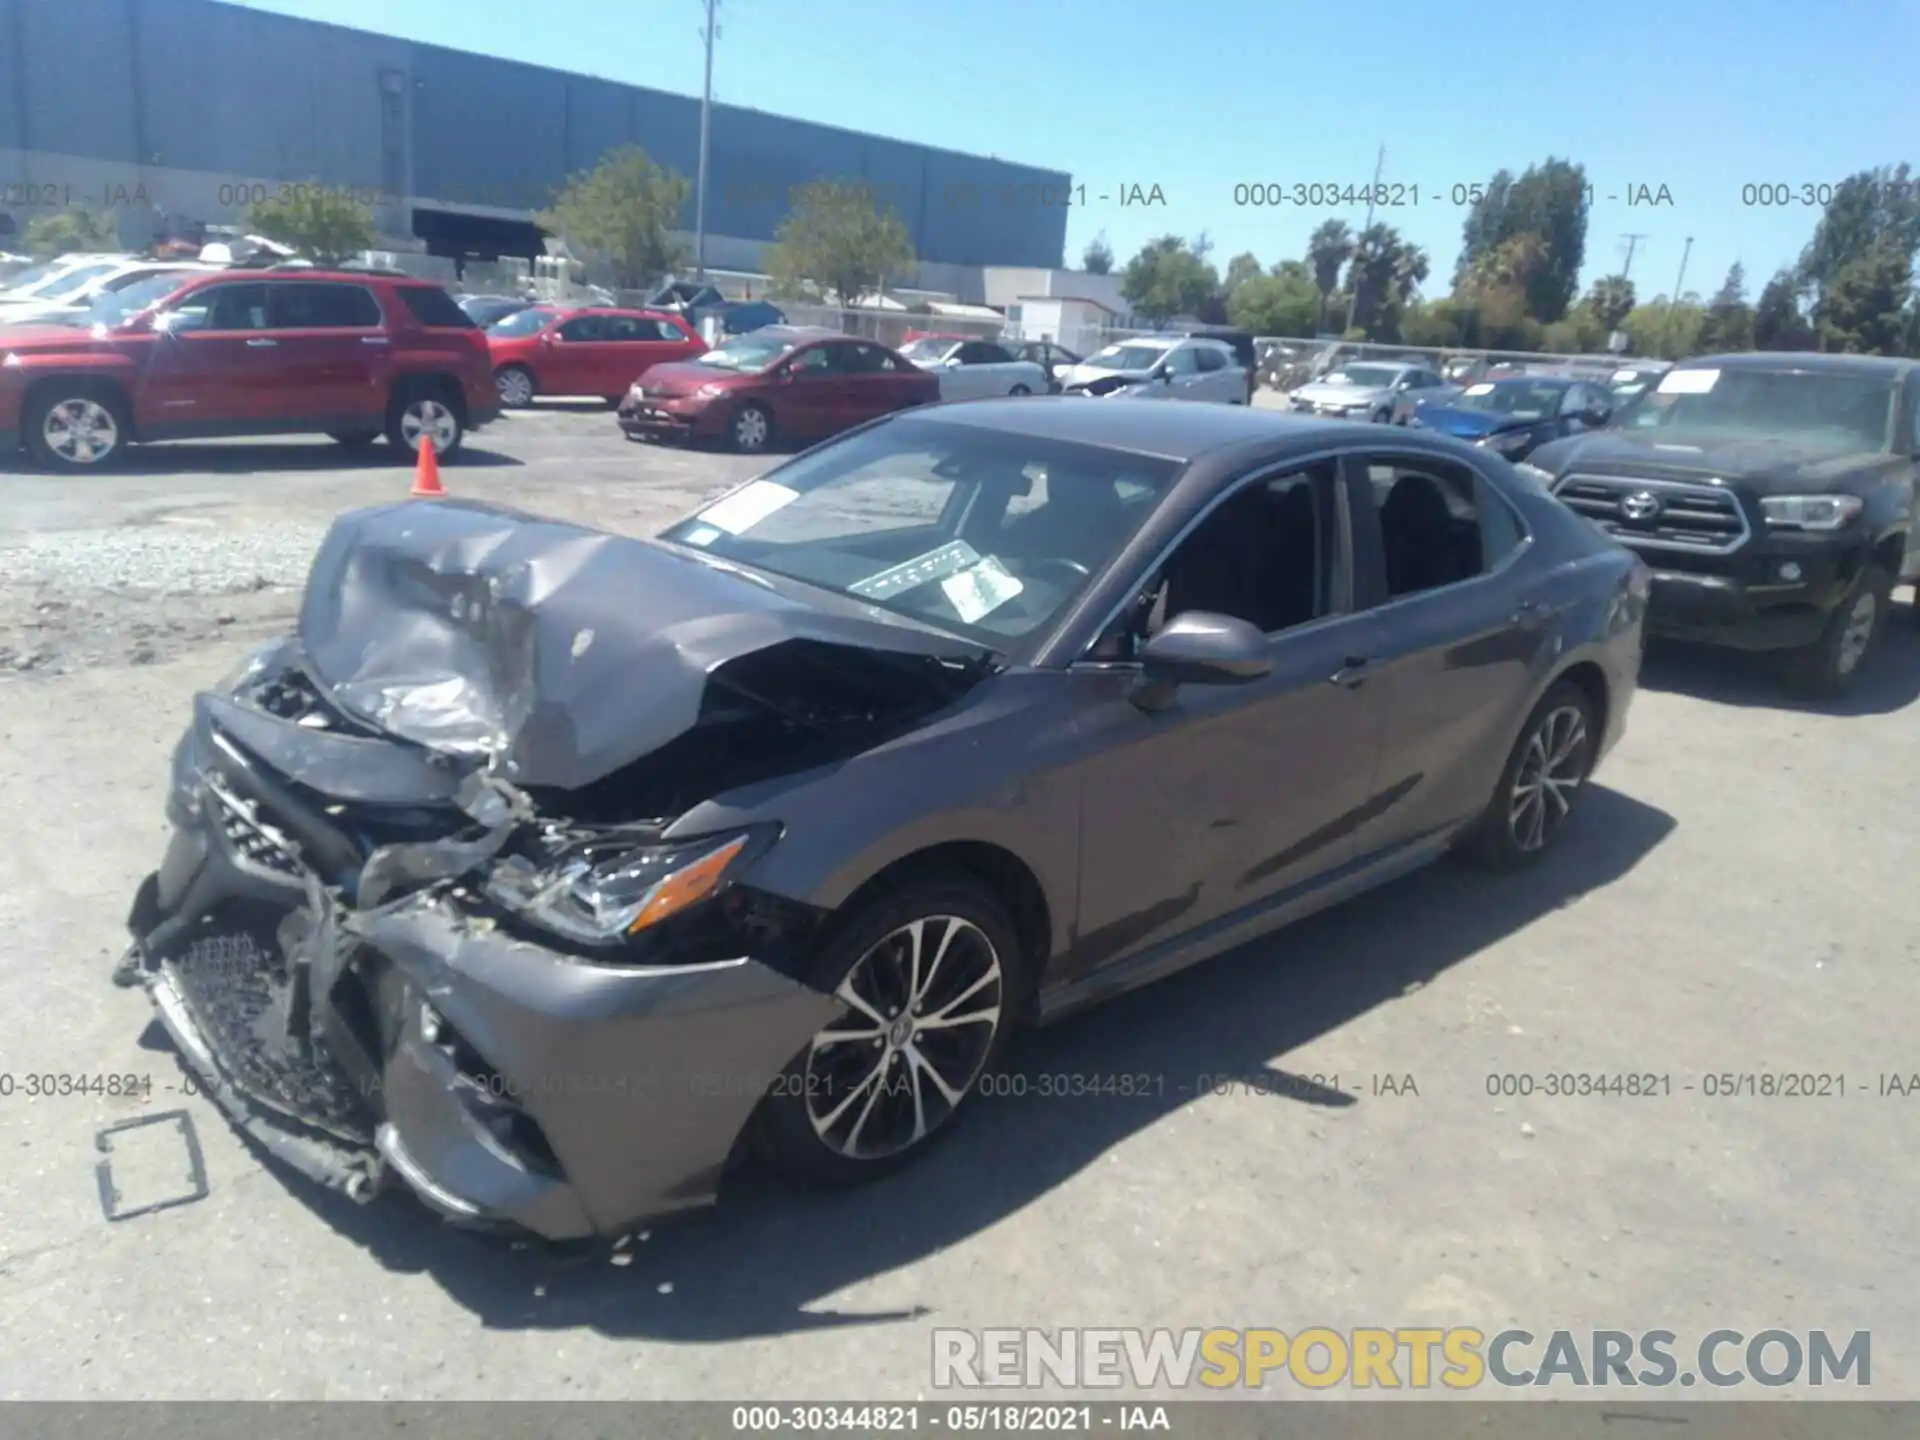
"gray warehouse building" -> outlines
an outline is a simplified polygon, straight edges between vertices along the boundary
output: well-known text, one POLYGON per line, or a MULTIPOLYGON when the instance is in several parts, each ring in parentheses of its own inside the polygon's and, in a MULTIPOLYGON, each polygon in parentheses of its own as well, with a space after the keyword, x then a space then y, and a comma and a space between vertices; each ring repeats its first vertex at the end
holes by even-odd
MULTIPOLYGON (((0 249, 36 215, 71 204, 113 209, 128 244, 238 220, 249 201, 289 185, 316 184, 366 197, 384 231, 439 255, 539 255, 542 238, 530 219, 565 178, 627 143, 691 177, 698 167, 699 99, 203 0, 0 0, 0 249)), ((1067 175, 718 104, 713 108, 707 219, 709 265, 756 270, 761 245, 772 239, 792 188, 822 178, 866 184, 901 214, 921 262, 919 284, 977 299, 983 265, 1058 267, 1065 246, 1067 175)))

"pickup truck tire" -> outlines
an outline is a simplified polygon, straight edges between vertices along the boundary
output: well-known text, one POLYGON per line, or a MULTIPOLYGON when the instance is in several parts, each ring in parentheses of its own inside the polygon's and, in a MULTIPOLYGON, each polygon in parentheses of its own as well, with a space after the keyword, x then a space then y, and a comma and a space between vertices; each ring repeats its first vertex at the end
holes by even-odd
POLYGON ((1895 582, 1891 572, 1878 565, 1868 565, 1829 617, 1819 641, 1786 653, 1787 678, 1795 690, 1811 698, 1826 699, 1840 696, 1850 691, 1867 668, 1879 641, 1895 582))
POLYGON ((132 420, 123 394, 110 383, 80 379, 40 386, 30 395, 22 418, 25 443, 35 461, 43 467, 65 473, 82 473, 104 469, 123 459, 132 435, 132 420))
POLYGON ((456 453, 464 438, 465 427, 460 407, 445 385, 435 380, 414 380, 396 387, 389 405, 386 429, 388 439, 395 449, 410 457, 417 454, 421 435, 431 433, 434 437, 436 458, 444 459, 456 453))

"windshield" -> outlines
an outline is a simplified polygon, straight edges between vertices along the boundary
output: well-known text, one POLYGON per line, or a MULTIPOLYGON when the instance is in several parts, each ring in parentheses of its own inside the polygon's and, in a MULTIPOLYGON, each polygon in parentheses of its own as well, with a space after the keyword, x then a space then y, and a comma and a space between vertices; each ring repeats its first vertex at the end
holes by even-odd
POLYGON ((753 333, 737 339, 731 340, 696 357, 694 363, 745 373, 762 370, 793 350, 798 342, 791 338, 766 336, 762 333, 753 333))
POLYGON ((1051 622, 1100 573, 1150 513, 1180 467, 1176 461, 911 416, 896 419, 818 448, 719 500, 665 532, 663 538, 711 555, 819 587, 998 648, 1051 622))
POLYGON ((58 300, 71 296, 92 281, 118 268, 118 262, 108 261, 74 268, 40 289, 36 298, 44 300, 58 300))
POLYGON ((1615 428, 1637 433, 1655 432, 1662 442, 1703 445, 1738 440, 1782 440, 1804 448, 1842 453, 1886 450, 1891 446, 1897 389, 1892 380, 1872 375, 1782 370, 1717 370, 1705 367, 1673 370, 1635 399, 1615 422, 1615 428))
POLYGON ((1092 366, 1119 371, 1141 371, 1153 369, 1169 352, 1169 347, 1145 345, 1136 343, 1119 343, 1108 347, 1093 355, 1086 363, 1092 366))
POLYGON ((108 291, 96 295, 85 311, 74 317, 72 323, 83 326, 102 325, 112 328, 120 325, 142 311, 158 303, 181 288, 194 272, 163 272, 141 278, 116 290, 108 291))
POLYGON ((910 360, 917 362, 933 361, 943 358, 957 346, 958 342, 950 339, 923 337, 912 342, 901 349, 900 353, 910 360))
POLYGON ((50 277, 55 275, 65 268, 65 262, 55 260, 26 268, 10 276, 4 293, 10 298, 18 298, 27 292, 33 292, 50 277))
POLYGON ((521 310, 498 321, 486 328, 489 335, 511 338, 536 334, 548 326, 557 316, 557 312, 543 308, 530 308, 521 310))
POLYGON ((1326 383, 1351 385, 1366 388, 1386 388, 1392 385, 1403 372, 1399 368, 1381 365, 1361 365, 1346 366, 1325 376, 1326 383))
POLYGON ((1557 414, 1566 388, 1524 379, 1476 385, 1469 388, 1448 403, 1459 409, 1500 415, 1518 419, 1536 420, 1557 414))

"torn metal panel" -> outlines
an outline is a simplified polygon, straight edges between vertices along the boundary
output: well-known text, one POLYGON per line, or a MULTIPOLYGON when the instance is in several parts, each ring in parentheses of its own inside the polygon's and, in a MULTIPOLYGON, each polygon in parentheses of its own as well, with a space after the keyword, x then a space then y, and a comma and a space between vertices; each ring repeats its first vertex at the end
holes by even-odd
POLYGON ((982 648, 897 619, 862 602, 725 568, 658 543, 617 536, 470 502, 406 503, 355 512, 337 520, 315 559, 298 630, 312 672, 340 707, 386 732, 446 754, 486 760, 520 784, 569 790, 588 785, 677 738, 699 722, 711 673, 726 663, 791 641, 977 662, 982 648))

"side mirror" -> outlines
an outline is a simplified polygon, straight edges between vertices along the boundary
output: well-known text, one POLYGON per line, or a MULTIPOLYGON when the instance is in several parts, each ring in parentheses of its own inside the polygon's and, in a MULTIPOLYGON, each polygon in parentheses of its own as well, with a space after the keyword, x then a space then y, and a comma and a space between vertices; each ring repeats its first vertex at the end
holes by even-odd
POLYGON ((1586 424, 1598 428, 1606 425, 1611 417, 1611 410, 1606 407, 1597 407, 1587 411, 1580 417, 1586 424))
POLYGON ((795 376, 795 371, 789 366, 782 366, 773 372, 772 378, 776 383, 785 384, 793 383, 795 376))
POLYGON ((1163 363, 1154 370, 1151 378, 1161 381, 1171 382, 1173 375, 1172 365, 1163 363))
POLYGON ((1245 684, 1270 674, 1272 663, 1265 636, 1253 625, 1236 617, 1201 611, 1187 611, 1167 622, 1139 651, 1143 679, 1130 698, 1137 707, 1150 713, 1167 707, 1181 684, 1223 685, 1245 684))

